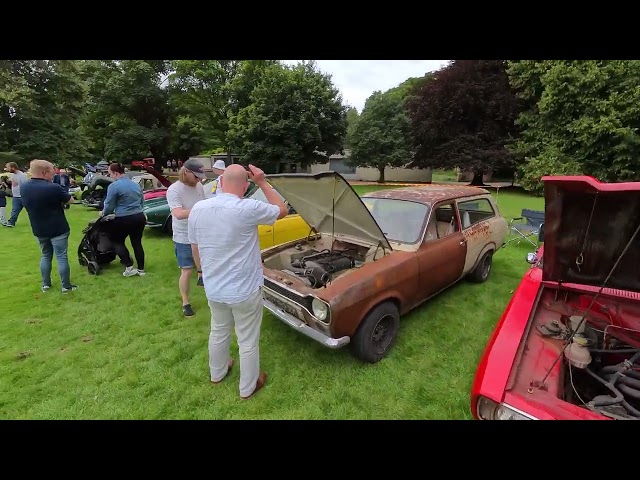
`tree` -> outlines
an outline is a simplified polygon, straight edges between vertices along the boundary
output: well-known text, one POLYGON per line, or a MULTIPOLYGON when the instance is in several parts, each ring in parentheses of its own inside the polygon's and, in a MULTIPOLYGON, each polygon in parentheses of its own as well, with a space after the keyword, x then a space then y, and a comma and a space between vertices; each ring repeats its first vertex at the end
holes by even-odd
POLYGON ((237 75, 242 62, 235 60, 179 60, 171 62, 171 66, 174 71, 169 76, 169 89, 172 103, 180 110, 184 111, 180 121, 181 125, 191 124, 200 132, 205 148, 225 147, 226 133, 228 129, 228 121, 231 105, 231 83, 237 75))
POLYGON ((341 150, 346 130, 346 110, 338 91, 333 85, 329 76, 316 70, 315 63, 309 62, 290 67, 277 64, 266 66, 250 94, 251 103, 239 109, 229 120, 228 145, 237 153, 259 166, 277 170, 281 163, 300 164, 304 167, 318 161, 327 161, 323 154, 331 155, 341 150))
POLYGON ((351 148, 351 139, 357 123, 360 117, 359 113, 355 107, 349 107, 346 112, 347 127, 344 142, 344 148, 351 148))
POLYGON ((540 179, 543 175, 560 174, 588 174, 605 181, 639 180, 640 166, 640 61, 623 60, 575 61, 560 60, 534 61, 510 61, 508 71, 512 83, 526 107, 517 120, 522 129, 522 136, 512 147, 513 151, 524 160, 521 168, 523 186, 538 192, 542 190, 540 179))
POLYGON ((414 166, 437 168, 458 168, 474 171, 473 185, 481 185, 484 172, 490 169, 515 168, 515 155, 504 146, 518 133, 515 124, 515 120, 520 110, 519 102, 510 85, 506 70, 506 62, 502 60, 455 60, 434 74, 422 85, 417 87, 408 103, 410 120, 415 146, 414 166))
POLYGON ((415 79, 409 79, 399 86, 384 93, 376 91, 367 99, 362 114, 353 127, 350 137, 352 151, 349 163, 358 166, 377 168, 380 173, 379 182, 383 183, 385 179, 385 167, 400 167, 409 163, 412 158, 412 143, 410 125, 405 103, 408 95, 415 84, 415 79))
POLYGON ((85 83, 81 77, 78 62, 53 60, 9 60, 0 62, 0 132, 0 150, 15 152, 18 156, 27 160, 35 158, 47 159, 59 165, 65 165, 86 155, 87 140, 78 129, 79 120, 87 100, 87 91, 85 83))
POLYGON ((92 141, 92 145, 97 158, 125 162, 135 159, 150 156, 163 163, 170 149, 171 133, 176 123, 175 113, 169 105, 167 90, 162 88, 160 78, 168 69, 168 62, 161 61, 125 60, 125 61, 103 61, 86 65, 86 69, 92 73, 89 83, 91 101, 83 118, 83 129, 92 141))

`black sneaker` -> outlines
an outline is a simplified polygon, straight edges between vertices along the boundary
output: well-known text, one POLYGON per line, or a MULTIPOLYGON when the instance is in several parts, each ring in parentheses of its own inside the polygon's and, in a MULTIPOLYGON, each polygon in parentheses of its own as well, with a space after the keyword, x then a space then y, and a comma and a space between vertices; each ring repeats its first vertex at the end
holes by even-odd
POLYGON ((204 277, 200 276, 197 281, 197 286, 199 286, 204 287, 203 278, 204 277))
POLYGON ((183 305, 182 309, 185 316, 186 317, 190 317, 188 318, 195 316, 195 313, 190 304, 185 304, 187 305, 183 305))

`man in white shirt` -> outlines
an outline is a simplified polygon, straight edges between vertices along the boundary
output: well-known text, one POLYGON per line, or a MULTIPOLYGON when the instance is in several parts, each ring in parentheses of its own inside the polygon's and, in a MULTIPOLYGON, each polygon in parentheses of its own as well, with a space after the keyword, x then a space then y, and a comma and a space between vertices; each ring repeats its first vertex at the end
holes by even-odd
POLYGON ((179 288, 182 299, 182 306, 183 314, 188 318, 193 317, 195 313, 189 301, 190 283, 193 267, 197 268, 199 280, 201 273, 199 259, 191 247, 188 236, 188 220, 191 210, 196 203, 205 198, 204 189, 201 180, 206 177, 202 164, 194 159, 188 159, 179 170, 179 180, 168 187, 166 196, 172 217, 172 234, 174 245, 174 249, 178 265, 181 270, 179 281, 179 288))
POLYGON ((21 185, 29 181, 29 177, 25 173, 21 171, 16 163, 12 162, 7 162, 4 169, 12 174, 10 179, 11 181, 12 197, 12 208, 11 215, 8 221, 2 225, 9 227, 14 227, 17 221, 19 215, 23 208, 23 205, 20 190, 21 185))
POLYGON ((287 208, 279 196, 267 182, 263 171, 251 164, 247 170, 240 165, 234 164, 225 169, 224 189, 211 198, 198 202, 191 210, 188 221, 188 234, 195 256, 199 256, 203 273, 205 291, 211 311, 211 328, 209 340, 209 362, 211 383, 220 383, 235 363, 230 357, 230 341, 234 323, 239 346, 240 364, 240 396, 246 400, 263 387, 266 381, 266 373, 260 372, 259 357, 259 341, 263 310, 262 290, 263 274, 257 227, 261 225, 271 225, 288 214, 287 208), (248 178, 252 179, 263 192, 269 203, 243 197, 248 185, 248 178))

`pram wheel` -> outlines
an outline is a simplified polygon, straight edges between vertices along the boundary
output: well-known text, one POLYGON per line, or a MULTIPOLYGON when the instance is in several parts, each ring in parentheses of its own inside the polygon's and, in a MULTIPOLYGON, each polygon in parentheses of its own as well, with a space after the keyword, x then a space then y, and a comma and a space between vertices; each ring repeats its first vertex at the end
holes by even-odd
POLYGON ((81 254, 78 258, 78 261, 81 267, 82 265, 83 267, 88 265, 88 263, 84 256, 82 255, 81 254))
POLYGON ((92 275, 98 275, 99 269, 100 271, 100 267, 97 262, 90 261, 87 266, 88 270, 88 272, 92 275))

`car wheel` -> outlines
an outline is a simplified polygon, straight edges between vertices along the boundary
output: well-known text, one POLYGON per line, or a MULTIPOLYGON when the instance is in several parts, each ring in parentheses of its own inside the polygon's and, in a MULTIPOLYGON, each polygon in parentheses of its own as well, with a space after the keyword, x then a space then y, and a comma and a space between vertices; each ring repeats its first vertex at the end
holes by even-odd
POLYGON ((469 277, 470 280, 476 283, 482 283, 487 281, 491 272, 493 251, 490 251, 485 253, 474 270, 471 273, 469 277))
POLYGON ((167 234, 171 235, 172 233, 172 217, 173 216, 169 215, 162 228, 162 231, 167 234))
POLYGON ((370 311, 362 322, 353 338, 352 345, 354 355, 361 360, 370 363, 375 363, 379 361, 387 355, 395 341, 399 327, 399 314, 398 310, 394 304, 390 302, 386 302, 377 306, 370 311))

